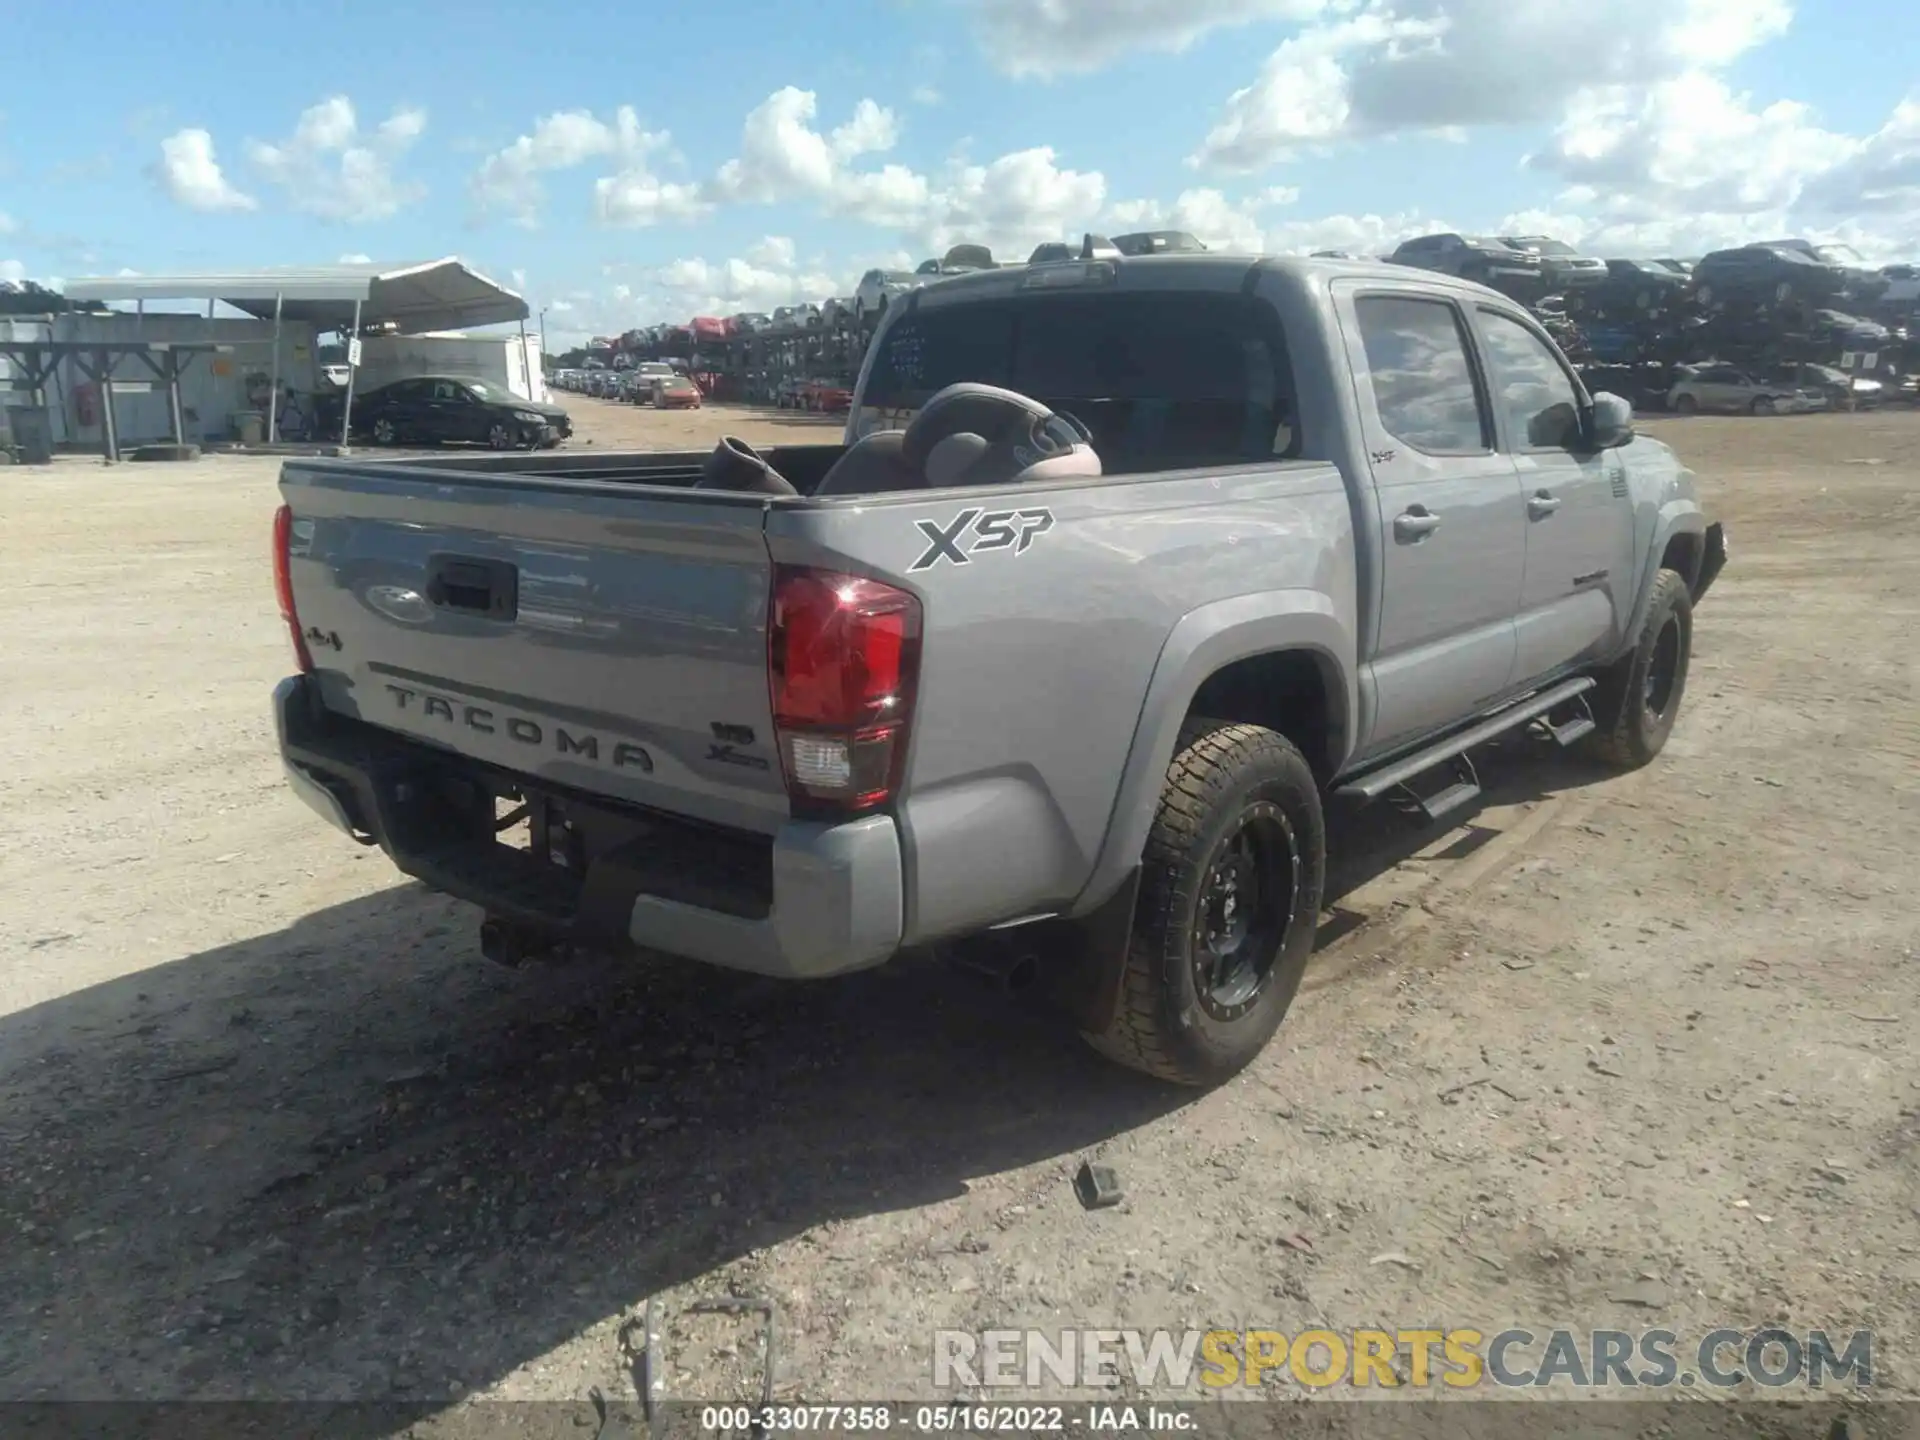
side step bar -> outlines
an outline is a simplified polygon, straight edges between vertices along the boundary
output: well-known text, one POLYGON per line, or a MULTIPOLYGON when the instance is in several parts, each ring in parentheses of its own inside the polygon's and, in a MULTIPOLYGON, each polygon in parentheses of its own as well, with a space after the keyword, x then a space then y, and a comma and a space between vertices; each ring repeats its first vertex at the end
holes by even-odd
MULTIPOLYGON (((1339 786, 1335 793, 1343 797, 1370 801, 1401 787, 1420 774, 1484 742, 1533 721, 1592 689, 1596 681, 1591 677, 1574 677, 1529 697, 1460 732, 1447 737, 1393 763, 1339 786)), ((1591 727, 1591 718, 1584 715, 1564 724, 1556 734, 1573 731, 1566 744, 1588 732, 1577 729, 1582 722, 1591 727)), ((1469 796, 1461 798, 1447 808, 1456 808, 1469 796)))

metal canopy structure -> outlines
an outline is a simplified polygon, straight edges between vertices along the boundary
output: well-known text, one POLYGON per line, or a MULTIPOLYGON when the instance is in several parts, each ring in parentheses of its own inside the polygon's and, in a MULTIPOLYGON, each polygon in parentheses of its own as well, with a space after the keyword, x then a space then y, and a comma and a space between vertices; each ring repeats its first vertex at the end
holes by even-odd
POLYGON ((63 289, 70 299, 145 303, 150 300, 192 300, 212 303, 219 302, 274 323, 274 358, 268 426, 269 442, 278 440, 280 326, 287 320, 349 336, 349 373, 342 419, 341 447, 349 445, 360 333, 364 328, 392 326, 398 333, 412 334, 518 322, 522 339, 531 310, 525 299, 466 266, 457 256, 405 265, 353 264, 269 269, 249 272, 85 277, 68 282, 63 289))
POLYGON ((452 257, 404 265, 357 264, 277 268, 245 272, 89 277, 67 281, 63 291, 71 299, 128 302, 171 300, 220 301, 259 319, 280 318, 326 330, 348 330, 358 321, 361 326, 390 325, 407 334, 525 321, 532 313, 526 300, 452 257))
POLYGON ((103 424, 103 455, 107 464, 118 463, 120 456, 114 401, 115 382, 115 362, 129 354, 138 359, 168 393, 172 442, 177 446, 186 443, 179 389, 180 373, 197 354, 229 351, 230 347, 216 343, 0 341, 0 357, 24 367, 27 388, 38 404, 45 405, 45 386, 63 360, 72 360, 91 383, 100 386, 103 424))

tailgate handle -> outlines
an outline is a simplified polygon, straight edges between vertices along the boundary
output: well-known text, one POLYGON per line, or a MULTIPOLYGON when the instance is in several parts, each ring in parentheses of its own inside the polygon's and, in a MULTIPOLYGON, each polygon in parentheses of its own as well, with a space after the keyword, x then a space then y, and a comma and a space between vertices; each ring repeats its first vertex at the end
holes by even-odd
POLYGON ((517 568, 508 562, 450 555, 438 555, 430 558, 428 565, 427 599, 437 607, 502 620, 511 620, 517 615, 517 568))

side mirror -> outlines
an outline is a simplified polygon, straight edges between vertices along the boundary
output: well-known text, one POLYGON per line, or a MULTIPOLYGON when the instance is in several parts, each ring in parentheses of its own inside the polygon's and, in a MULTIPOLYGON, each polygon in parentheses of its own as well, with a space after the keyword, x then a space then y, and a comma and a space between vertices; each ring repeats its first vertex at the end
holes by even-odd
POLYGON ((1618 448, 1631 442, 1635 437, 1633 407, 1626 399, 1608 392, 1599 392, 1592 397, 1593 403, 1589 414, 1586 439, 1590 447, 1595 450, 1618 448))

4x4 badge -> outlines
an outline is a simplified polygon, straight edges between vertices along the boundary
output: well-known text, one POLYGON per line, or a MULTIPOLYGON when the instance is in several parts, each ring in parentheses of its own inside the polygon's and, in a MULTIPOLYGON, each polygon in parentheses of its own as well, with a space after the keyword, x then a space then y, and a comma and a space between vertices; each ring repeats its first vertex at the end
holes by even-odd
POLYGON ((1042 508, 987 512, 975 508, 964 510, 944 525, 932 520, 917 520, 916 525, 929 544, 909 568, 909 573, 927 570, 945 559, 957 565, 967 564, 975 554, 1008 549, 1015 555, 1023 554, 1036 538, 1054 527, 1052 511, 1042 508))

